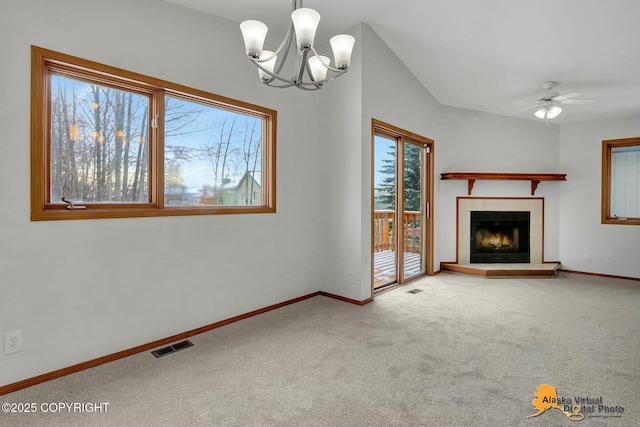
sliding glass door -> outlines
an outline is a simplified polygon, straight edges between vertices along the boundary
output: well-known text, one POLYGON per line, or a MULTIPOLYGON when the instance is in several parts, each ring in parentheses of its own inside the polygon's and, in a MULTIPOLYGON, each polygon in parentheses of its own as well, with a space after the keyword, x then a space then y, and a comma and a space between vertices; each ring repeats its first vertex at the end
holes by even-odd
POLYGON ((431 240, 430 231, 430 155, 433 141, 408 133, 402 133, 396 128, 374 121, 373 148, 373 225, 372 229, 373 253, 373 288, 377 290, 424 275, 429 271, 431 240))
POLYGON ((374 279, 374 289, 398 282, 398 267, 397 240, 396 231, 398 227, 396 219, 397 189, 397 141, 384 135, 374 135, 374 202, 373 223, 374 269, 373 273, 374 279))
POLYGON ((403 190, 402 230, 403 234, 402 239, 402 278, 405 279, 425 273, 424 252, 421 244, 425 239, 425 230, 423 226, 425 213, 423 196, 424 162, 427 149, 412 142, 404 142, 404 162, 402 186, 403 190))

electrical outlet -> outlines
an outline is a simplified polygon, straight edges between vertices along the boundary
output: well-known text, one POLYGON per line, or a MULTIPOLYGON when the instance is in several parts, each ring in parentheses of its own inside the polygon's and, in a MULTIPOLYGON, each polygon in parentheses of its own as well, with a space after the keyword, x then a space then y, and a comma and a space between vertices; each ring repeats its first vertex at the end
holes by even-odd
POLYGON ((592 254, 590 253, 586 253, 584 257, 585 260, 590 261, 592 260, 592 254))
POLYGON ((5 350, 4 352, 6 355, 23 351, 23 331, 16 331, 12 332, 5 333, 5 350))
POLYGON ((348 276, 348 280, 350 284, 355 284, 356 282, 356 276, 355 272, 351 271, 348 276))
POLYGON ((607 254, 606 257, 606 263, 614 263, 614 255, 612 254, 607 254))

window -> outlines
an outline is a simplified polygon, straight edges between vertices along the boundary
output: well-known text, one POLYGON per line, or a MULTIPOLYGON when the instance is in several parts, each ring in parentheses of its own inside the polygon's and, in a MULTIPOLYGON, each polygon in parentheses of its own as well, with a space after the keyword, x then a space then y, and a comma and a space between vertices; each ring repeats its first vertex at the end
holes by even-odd
POLYGON ((607 140, 603 141, 602 166, 603 177, 602 182, 602 224, 625 224, 640 225, 640 138, 627 138, 629 139, 607 140))
POLYGON ((148 216, 275 212, 275 149, 276 111, 32 46, 32 87, 31 162, 32 220, 137 217, 148 216))

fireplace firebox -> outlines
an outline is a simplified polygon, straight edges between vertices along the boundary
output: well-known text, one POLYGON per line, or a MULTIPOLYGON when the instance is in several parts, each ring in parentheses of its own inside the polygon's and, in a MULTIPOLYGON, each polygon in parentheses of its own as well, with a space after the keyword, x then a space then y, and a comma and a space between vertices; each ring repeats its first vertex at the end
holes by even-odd
POLYGON ((530 263, 530 212, 508 211, 471 211, 470 258, 470 263, 530 263))

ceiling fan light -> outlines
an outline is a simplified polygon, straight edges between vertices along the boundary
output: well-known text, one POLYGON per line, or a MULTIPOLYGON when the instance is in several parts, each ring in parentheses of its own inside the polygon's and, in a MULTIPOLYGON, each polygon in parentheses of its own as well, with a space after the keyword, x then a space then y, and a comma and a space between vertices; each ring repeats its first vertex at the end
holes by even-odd
POLYGON ((562 108, 556 105, 552 105, 554 106, 549 107, 547 114, 547 118, 549 119, 553 119, 557 117, 562 111, 562 108))
POLYGON ((534 114, 537 118, 542 119, 544 119, 546 116, 547 111, 547 107, 541 107, 541 108, 537 110, 534 114))

